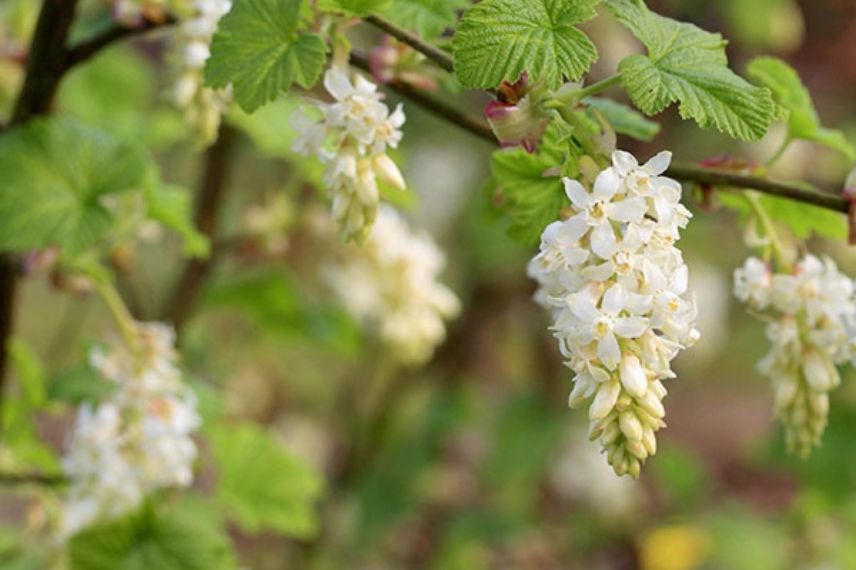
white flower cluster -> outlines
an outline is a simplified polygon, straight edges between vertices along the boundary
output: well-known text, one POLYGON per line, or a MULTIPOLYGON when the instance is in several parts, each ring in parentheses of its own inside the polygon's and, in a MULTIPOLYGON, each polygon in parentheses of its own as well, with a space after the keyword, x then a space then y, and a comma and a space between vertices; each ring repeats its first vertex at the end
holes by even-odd
POLYGON ((176 29, 170 56, 176 78, 171 93, 172 99, 185 113, 186 120, 197 129, 202 140, 207 142, 215 140, 221 116, 233 99, 229 88, 217 90, 204 86, 203 69, 210 55, 210 44, 220 19, 231 10, 232 0, 191 0, 187 16, 181 19, 176 29))
POLYGON ((387 148, 396 148, 402 137, 400 128, 406 120, 401 103, 391 113, 375 84, 358 74, 352 84, 345 69, 333 66, 326 72, 323 82, 325 88, 333 99, 333 103, 315 102, 323 115, 320 121, 314 119, 301 110, 291 120, 299 135, 293 146, 294 151, 306 155, 314 155, 325 165, 324 182, 331 192, 333 218, 340 225, 344 239, 362 242, 367 237, 377 215, 379 200, 378 179, 397 189, 405 189, 404 179, 396 164, 386 153, 387 148))
POLYGON ((661 401, 667 393, 661 381, 675 376, 669 364, 681 349, 694 343, 700 335, 694 326, 696 303, 683 297, 687 290, 688 272, 680 251, 673 245, 692 214, 679 202, 682 187, 675 181, 661 175, 670 163, 671 154, 663 151, 642 167, 629 153, 618 151, 613 154, 613 165, 599 173, 590 192, 575 180, 564 179, 566 192, 571 201, 569 218, 550 224, 543 233, 540 252, 529 264, 529 275, 540 283, 535 300, 552 311, 554 322, 552 329, 568 366, 576 373, 569 403, 574 408, 593 398, 589 413, 591 439, 598 438, 616 474, 637 476, 645 459, 656 452, 655 432, 662 426, 665 412, 661 401))
POLYGON ((324 268, 322 276, 350 313, 376 330, 376 334, 402 364, 417 365, 425 362, 445 336, 444 320, 454 317, 459 312, 459 301, 453 292, 436 279, 446 263, 443 254, 428 234, 414 234, 400 215, 392 207, 384 206, 380 208, 374 229, 362 247, 350 247, 341 262, 324 268))
POLYGON ((853 281, 839 271, 834 261, 828 258, 821 259, 809 254, 798 261, 790 272, 774 273, 769 265, 756 257, 751 257, 734 274, 734 295, 769 322, 765 331, 772 344, 771 350, 758 364, 759 370, 773 381, 776 413, 784 424, 786 440, 789 450, 805 457, 820 440, 826 425, 829 405, 828 393, 841 382, 836 366, 854 358, 856 351, 851 333, 856 316, 853 281))
POLYGON ((200 424, 194 393, 183 383, 176 361, 173 330, 169 326, 158 323, 138 323, 136 331, 137 346, 132 350, 123 342, 114 342, 107 349, 97 348, 92 351, 90 359, 94 368, 114 385, 109 396, 95 406, 84 404, 79 410, 69 451, 63 459, 64 472, 71 483, 61 516, 61 536, 68 537, 94 523, 117 518, 139 507, 145 496, 158 489, 187 486, 193 481, 192 467, 197 451, 191 435, 200 424))

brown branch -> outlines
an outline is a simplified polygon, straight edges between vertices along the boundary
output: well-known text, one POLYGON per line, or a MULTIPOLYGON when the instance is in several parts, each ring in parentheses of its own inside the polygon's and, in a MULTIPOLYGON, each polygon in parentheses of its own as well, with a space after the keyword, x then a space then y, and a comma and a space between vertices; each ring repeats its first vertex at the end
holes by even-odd
MULTIPOLYGON (((455 108, 402 81, 394 80, 385 84, 386 87, 454 125, 494 145, 497 141, 491 129, 486 123, 455 108)), ((352 50, 350 57, 350 64, 364 71, 370 72, 369 62, 365 55, 352 50)))
POLYGON ((382 17, 375 14, 365 16, 364 21, 372 25, 402 42, 410 46, 424 55, 430 60, 446 71, 453 72, 454 68, 454 64, 452 56, 445 51, 423 40, 415 34, 398 26, 382 17))
MULTIPOLYGON (((825 192, 798 184, 784 182, 722 170, 692 166, 674 165, 665 173, 673 178, 687 182, 740 189, 749 189, 845 213, 849 211, 849 202, 838 193, 825 192)), ((388 86, 422 106, 427 110, 467 131, 486 139, 486 134, 491 133, 491 139, 495 140, 488 126, 477 119, 467 116, 453 108, 430 98, 408 85, 403 87, 399 82, 388 86), (426 104, 419 103, 420 97, 426 104)), ((414 34, 376 15, 371 15, 364 18, 365 22, 369 23, 407 44, 427 57, 449 72, 453 72, 453 61, 450 55, 423 40, 414 34)), ((366 57, 358 55, 352 62, 356 66, 367 70, 366 57)))
POLYGON ((104 48, 123 40, 144 34, 150 31, 172 25, 177 21, 170 15, 160 19, 144 19, 141 25, 134 27, 127 27, 115 25, 95 36, 72 47, 68 51, 64 68, 67 70, 90 59, 104 48))
POLYGON ((714 186, 756 190, 760 192, 809 204, 844 213, 848 212, 849 202, 841 195, 808 188, 804 186, 722 170, 692 166, 674 165, 666 171, 666 175, 679 180, 714 186))
MULTIPOLYGON (((231 156, 238 133, 226 124, 220 128, 218 139, 208 150, 205 160, 205 167, 195 205, 195 223, 198 228, 209 240, 212 244, 216 243, 221 204, 230 173, 231 156)), ((213 254, 210 258, 189 260, 175 286, 164 312, 164 319, 172 323, 178 331, 192 313, 206 278, 212 266, 213 254)))
MULTIPOLYGON (((24 83, 13 111, 10 126, 20 125, 32 117, 47 113, 65 69, 66 55, 65 45, 73 22, 78 0, 44 0, 37 22, 27 60, 24 83)), ((17 282, 20 271, 20 259, 15 255, 7 253, 0 255, 0 405, 4 402, 6 370, 8 365, 7 345, 13 330, 17 282)))

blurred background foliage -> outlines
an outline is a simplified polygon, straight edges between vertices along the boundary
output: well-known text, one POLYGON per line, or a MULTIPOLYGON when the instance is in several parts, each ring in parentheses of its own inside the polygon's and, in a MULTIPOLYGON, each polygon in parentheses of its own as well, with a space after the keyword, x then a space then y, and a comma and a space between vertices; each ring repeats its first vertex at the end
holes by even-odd
MULTIPOLYGON (((293 156, 288 118, 300 99, 294 96, 268 106, 250 117, 237 112, 227 120, 234 142, 222 157, 227 196, 212 253, 215 263, 198 304, 182 333, 184 364, 209 414, 256 422, 295 457, 326 474, 326 492, 316 513, 286 513, 275 529, 255 525, 252 512, 237 515, 229 530, 246 568, 456 569, 831 570, 856 568, 856 379, 849 370, 834 398, 825 440, 806 463, 786 456, 772 413, 772 395, 753 365, 766 349, 762 329, 730 297, 730 273, 748 255, 733 214, 686 193, 696 217, 682 240, 699 304, 702 341, 676 361, 678 380, 668 383, 667 422, 660 450, 637 481, 616 478, 585 435, 586 413, 565 407, 571 379, 547 330, 547 317, 529 300, 534 287, 524 276, 532 251, 509 240, 486 187, 491 147, 407 104, 404 144, 398 153, 411 189, 398 200, 414 223, 431 231, 445 247, 450 261, 446 278, 465 303, 434 359, 421 370, 396 370, 322 286, 317 274, 325 262, 325 244, 311 240, 318 213, 317 164, 293 156), (295 529, 301 538, 283 538, 276 530, 295 529)), ((795 64, 812 92, 825 124, 838 126, 856 140, 856 5, 850 0, 660 0, 651 8, 725 34, 736 70, 758 53, 774 53, 795 64)), ((57 468, 47 447, 60 448, 71 417, 60 409, 42 409, 34 426, 25 415, 47 398, 75 403, 98 388, 80 367, 87 344, 109 327, 97 302, 56 292, 45 277, 28 279, 19 311, 15 389, 28 396, 3 416, 5 434, 34 467, 57 468)), ((182 118, 163 101, 165 78, 157 40, 112 48, 66 78, 56 108, 153 150, 168 182, 196 188, 207 156, 187 143, 182 118)), ((179 240, 155 242, 121 254, 121 290, 137 315, 148 320, 162 314, 180 268, 179 240)), ((774 130, 761 144, 744 146, 666 114, 661 132, 649 144, 620 139, 620 145, 644 158, 665 147, 686 163, 725 153, 762 160, 773 152, 782 134, 774 130)), ((7 117, 21 78, 16 59, 34 23, 31 0, 1 0, 0 11, 0 115, 7 117)), ((776 174, 837 188, 848 167, 834 152, 797 142, 781 162, 776 174)), ((14 550, 21 520, 40 516, 20 492, 1 491, 0 568, 33 568, 14 550)), ((593 76, 608 74, 623 55, 636 49, 634 41, 605 17, 586 25, 602 52, 593 76)), ((831 253, 850 274, 856 273, 856 252, 818 240, 811 247, 831 253)), ((97 1, 75 32, 81 36, 103 25, 97 1)), ((212 434, 236 454, 245 449, 239 432, 212 434)), ((265 464, 271 478, 280 466, 262 449, 241 459, 265 464)), ((478 114, 485 100, 463 93, 456 103, 478 114)), ((355 44, 368 46, 378 38, 354 29, 355 44)), ((218 473, 241 483, 243 474, 218 473)))

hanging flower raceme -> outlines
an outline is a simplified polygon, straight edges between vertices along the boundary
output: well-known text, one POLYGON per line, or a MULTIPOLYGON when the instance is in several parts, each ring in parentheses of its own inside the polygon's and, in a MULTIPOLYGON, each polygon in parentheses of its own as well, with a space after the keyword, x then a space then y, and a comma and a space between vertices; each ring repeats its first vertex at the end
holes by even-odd
POLYGON ((225 112, 232 100, 231 89, 212 89, 204 85, 203 68, 210 55, 210 45, 219 21, 231 8, 232 0, 191 0, 187 15, 181 18, 176 29, 170 56, 175 76, 175 81, 170 96, 177 106, 184 110, 186 120, 196 128, 202 141, 209 142, 216 138, 222 113, 225 112))
POLYGON ((445 320, 453 317, 459 312, 459 301, 453 292, 437 280, 445 264, 444 256, 430 236, 412 232, 403 218, 392 207, 384 206, 380 208, 374 229, 363 246, 349 248, 341 262, 324 268, 324 278, 351 314, 372 328, 398 361, 407 365, 417 365, 426 361, 445 336, 445 320))
POLYGON ((101 376, 113 384, 109 395, 96 405, 84 404, 79 410, 69 451, 63 460, 64 471, 71 483, 61 516, 61 535, 66 538, 93 524, 117 518, 139 507, 146 496, 160 489, 188 486, 192 481, 192 467, 197 451, 191 436, 200 423, 193 391, 184 384, 176 362, 177 355, 174 348, 174 333, 169 326, 158 323, 137 323, 133 335, 134 347, 118 341, 92 351, 90 361, 101 376))
POLYGON ((544 230, 539 254, 529 263, 529 275, 540 283, 534 299, 551 311, 554 321, 552 328, 568 367, 575 372, 569 403, 573 408, 590 401, 590 438, 599 440, 616 474, 637 476, 645 459, 656 452, 655 432, 665 425, 662 400, 667 392, 661 380, 675 377, 669 364, 680 350, 693 344, 700 334, 694 327, 696 312, 695 301, 686 299, 688 272, 680 251, 674 244, 692 215, 679 201, 682 189, 677 182, 662 175, 671 160, 671 153, 663 152, 641 167, 632 155, 618 150, 613 155, 613 165, 599 173, 591 191, 575 180, 564 179, 566 193, 571 202, 568 218, 551 224, 544 230))
POLYGON ((402 136, 400 128, 406 120, 400 103, 391 113, 374 84, 358 74, 352 84, 345 70, 334 66, 326 72, 323 83, 334 103, 315 102, 323 117, 318 121, 300 111, 293 117, 293 126, 300 134, 293 147, 295 151, 305 155, 314 155, 325 165, 324 182, 331 192, 333 218, 340 226, 344 239, 360 242, 366 239, 377 215, 379 200, 378 180, 398 189, 404 189, 405 182, 396 164, 386 153, 387 148, 396 148, 402 136))
POLYGON ((786 443, 790 451, 805 457, 820 440, 826 425, 829 405, 829 392, 839 385, 840 379, 836 366, 854 358, 854 343, 849 332, 856 318, 853 281, 841 273, 832 259, 807 255, 786 272, 774 273, 770 265, 755 257, 749 258, 742 267, 734 271, 734 295, 768 322, 766 332, 772 346, 769 352, 758 364, 759 370, 773 382, 775 397, 775 409, 785 428, 786 443))

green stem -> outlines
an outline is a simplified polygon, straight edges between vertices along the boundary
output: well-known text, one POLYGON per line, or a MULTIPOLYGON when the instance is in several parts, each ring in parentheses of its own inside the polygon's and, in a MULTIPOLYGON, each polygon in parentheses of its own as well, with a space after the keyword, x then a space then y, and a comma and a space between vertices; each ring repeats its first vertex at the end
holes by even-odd
POLYGON ((96 277, 92 279, 96 291, 101 297, 114 319, 125 341, 132 352, 136 352, 138 348, 138 339, 136 333, 136 326, 135 321, 113 285, 106 279, 96 277))
POLYGON ((760 201, 759 195, 753 191, 745 191, 744 197, 758 220, 761 224, 767 237, 770 241, 772 252, 777 265, 783 270, 787 270, 790 266, 786 249, 780 238, 773 222, 760 201))
POLYGON ((577 93, 580 99, 598 94, 619 83, 621 79, 621 73, 616 74, 611 76, 580 89, 577 93))
POLYGON ((609 160, 590 137, 584 135, 584 129, 580 126, 579 121, 572 110, 566 106, 562 106, 555 109, 561 117, 579 136, 574 137, 581 145, 585 152, 602 167, 609 166, 609 160))
POLYGON ((772 168, 775 163, 781 158, 789 147, 793 140, 789 135, 787 135, 772 156, 768 160, 765 164, 766 168, 768 169, 772 168))

